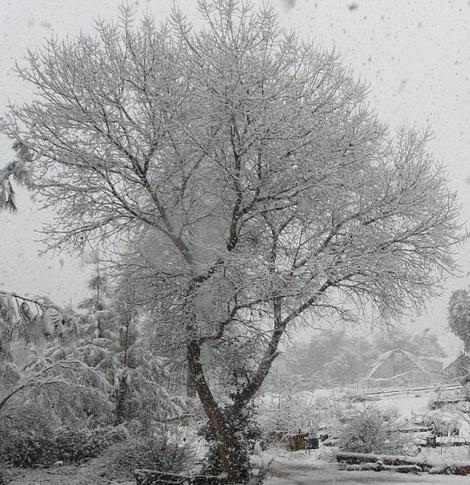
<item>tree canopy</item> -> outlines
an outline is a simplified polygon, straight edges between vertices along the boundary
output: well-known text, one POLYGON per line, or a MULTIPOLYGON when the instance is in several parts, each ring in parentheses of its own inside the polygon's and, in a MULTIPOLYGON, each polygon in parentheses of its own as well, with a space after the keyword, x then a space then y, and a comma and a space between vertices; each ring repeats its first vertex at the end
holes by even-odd
POLYGON ((32 169, 34 185, 46 205, 55 208, 57 219, 46 231, 48 246, 80 248, 87 243, 102 246, 133 276, 153 283, 142 290, 159 302, 162 322, 174 321, 185 352, 188 370, 222 450, 222 463, 232 480, 241 480, 247 461, 232 424, 261 386, 277 354, 280 341, 288 328, 300 321, 333 313, 345 314, 367 302, 386 318, 396 317, 433 294, 433 285, 453 269, 452 246, 459 240, 456 195, 448 189, 444 171, 426 151, 427 134, 403 128, 392 135, 367 104, 367 85, 356 80, 335 53, 324 51, 280 30, 273 9, 254 10, 251 6, 234 0, 199 1, 204 26, 196 31, 179 11, 160 28, 148 17, 138 24, 126 8, 116 23, 99 23, 95 33, 64 41, 50 40, 37 54, 32 52, 18 74, 37 92, 33 103, 12 107, 1 121, 0 128, 16 142, 19 161, 32 169), (230 404, 217 399, 202 356, 209 351, 234 363, 230 404), (241 365, 237 355, 249 356, 241 365), (150 246, 153 257, 149 258, 145 245, 150 246))

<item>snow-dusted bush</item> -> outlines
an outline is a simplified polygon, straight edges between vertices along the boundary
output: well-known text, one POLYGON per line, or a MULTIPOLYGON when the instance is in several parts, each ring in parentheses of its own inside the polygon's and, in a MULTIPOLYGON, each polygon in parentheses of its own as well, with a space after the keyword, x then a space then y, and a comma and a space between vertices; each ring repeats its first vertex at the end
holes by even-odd
POLYGON ((22 466, 23 465, 27 466, 41 462, 43 455, 48 453, 49 445, 53 431, 53 424, 49 413, 35 405, 31 404, 8 409, 7 412, 0 414, 0 462, 22 466))
POLYGON ((131 478, 133 471, 137 468, 143 468, 176 473, 189 470, 194 467, 197 455, 193 440, 189 439, 185 433, 180 433, 178 438, 175 429, 166 428, 166 432, 162 430, 157 434, 149 434, 151 433, 133 435, 125 442, 112 446, 106 453, 104 457, 105 466, 113 478, 131 478))
POLYGON ((398 454, 406 453, 411 446, 411 441, 408 435, 399 431, 402 425, 397 411, 392 408, 382 410, 373 405, 368 404, 363 406, 359 409, 350 408, 347 413, 343 414, 340 418, 337 432, 339 449, 344 451, 364 453, 375 453, 398 454))
POLYGON ((19 430, 7 428, 6 433, 2 435, 2 441, 0 445, 0 457, 3 462, 21 467, 26 467, 39 465, 49 466, 57 462, 70 463, 79 463, 99 455, 111 444, 108 438, 108 429, 104 428, 86 429, 61 429, 51 432, 45 432, 37 427, 29 430, 23 428, 19 430))
POLYGON ((274 397, 265 403, 260 413, 259 421, 262 427, 264 435, 268 436, 272 434, 289 433, 295 433, 299 429, 304 429, 307 422, 311 419, 314 412, 313 399, 304 399, 304 396, 297 394, 297 395, 274 397))
POLYGON ((459 434, 459 429, 461 425, 456 417, 451 415, 446 415, 441 411, 432 411, 426 414, 420 422, 425 426, 431 427, 436 435, 437 436, 454 436, 459 434))
POLYGON ((283 435, 296 433, 300 430, 306 433, 312 430, 316 430, 319 437, 323 434, 330 435, 338 422, 339 416, 347 415, 346 409, 352 406, 349 400, 339 395, 333 394, 326 396, 316 396, 312 393, 305 391, 301 392, 297 391, 280 395, 265 395, 258 413, 258 419, 263 431, 263 435, 272 441, 282 440, 283 435))

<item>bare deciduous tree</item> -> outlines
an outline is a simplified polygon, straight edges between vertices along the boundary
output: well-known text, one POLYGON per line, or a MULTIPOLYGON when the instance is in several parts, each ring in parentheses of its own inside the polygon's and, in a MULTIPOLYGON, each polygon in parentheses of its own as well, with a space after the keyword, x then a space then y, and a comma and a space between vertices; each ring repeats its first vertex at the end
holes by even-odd
POLYGON ((25 162, 34 167, 34 183, 46 204, 57 210, 57 221, 46 230, 49 246, 80 248, 85 241, 120 248, 129 240, 153 242, 158 261, 146 270, 155 276, 155 289, 170 290, 177 323, 182 328, 189 372, 220 447, 223 465, 232 481, 247 479, 248 460, 235 425, 268 373, 286 329, 303 318, 345 311, 368 302, 387 318, 396 316, 432 294, 434 284, 453 268, 452 245, 459 241, 456 197, 447 187, 444 172, 425 151, 427 135, 403 129, 392 136, 366 104, 366 86, 356 81, 334 53, 324 52, 280 31, 274 13, 268 9, 256 11, 235 1, 199 2, 205 28, 195 32, 181 13, 175 13, 169 23, 158 29, 148 17, 137 27, 128 11, 116 24, 98 24, 96 34, 62 42, 52 40, 38 53, 30 53, 27 66, 18 70, 21 77, 36 89, 36 101, 23 106, 13 106, 0 125, 31 157, 25 162), (224 361, 226 355, 247 357, 229 401, 218 399, 201 355, 208 349, 224 361), (260 338, 255 345, 245 347, 246 337, 260 338))

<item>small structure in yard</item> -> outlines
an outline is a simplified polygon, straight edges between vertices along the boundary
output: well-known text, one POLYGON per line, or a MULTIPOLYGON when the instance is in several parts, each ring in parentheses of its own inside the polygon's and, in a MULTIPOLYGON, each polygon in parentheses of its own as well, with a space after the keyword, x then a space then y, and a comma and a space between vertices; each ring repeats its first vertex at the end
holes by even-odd
POLYGON ((395 349, 387 352, 380 356, 372 366, 370 371, 366 378, 366 384, 371 387, 381 387, 400 386, 404 387, 438 383, 441 377, 442 363, 441 359, 430 357, 417 356, 407 351, 400 349, 395 349))

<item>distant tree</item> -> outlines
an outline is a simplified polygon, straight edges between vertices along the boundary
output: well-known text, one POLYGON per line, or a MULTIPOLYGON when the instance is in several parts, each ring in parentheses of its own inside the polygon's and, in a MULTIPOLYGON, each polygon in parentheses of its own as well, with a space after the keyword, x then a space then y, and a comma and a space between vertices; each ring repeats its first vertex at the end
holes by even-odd
POLYGON ((370 344, 376 349, 377 356, 390 350, 399 349, 405 350, 419 356, 445 357, 446 353, 440 343, 438 337, 427 328, 420 333, 412 334, 403 328, 399 327, 393 327, 386 331, 380 332, 370 344))
POLYGON ((289 373, 306 377, 317 385, 341 385, 355 383, 361 378, 366 376, 371 364, 381 355, 387 351, 399 348, 410 352, 418 356, 446 357, 446 355, 436 335, 426 329, 420 333, 412 335, 402 327, 394 327, 387 331, 383 330, 374 338, 362 336, 350 336, 344 331, 324 332, 314 338, 307 344, 297 344, 287 349, 283 357, 289 373))
POLYGON ((433 284, 453 268, 452 245, 459 240, 455 195, 449 191, 443 171, 426 152, 427 135, 401 129, 392 137, 367 105, 367 88, 342 67, 335 54, 324 52, 281 32, 275 14, 269 8, 254 12, 251 7, 233 0, 200 1, 205 27, 196 32, 179 12, 158 30, 148 17, 138 29, 127 10, 118 24, 99 24, 95 35, 81 34, 77 40, 51 41, 38 53, 30 53, 27 66, 18 72, 37 92, 34 103, 12 107, 1 123, 1 130, 17 142, 21 160, 33 168, 33 183, 47 205, 56 208, 57 220, 47 229, 49 246, 81 249, 87 241, 117 252, 127 242, 153 237, 161 258, 146 274, 154 276, 161 312, 159 321, 175 321, 191 379, 210 422, 223 467, 231 482, 247 482, 249 463, 238 426, 269 371, 287 329, 307 318, 344 313, 368 301, 385 318, 395 318, 433 293, 433 284), (246 361, 243 379, 231 379, 221 385, 212 381, 203 360, 204 352, 220 349, 219 360, 245 345, 257 350, 246 361), (222 391, 226 385, 225 396, 218 400, 214 390, 222 391))
POLYGON ((288 349, 285 354, 286 365, 290 373, 307 377, 311 382, 322 386, 341 385, 355 383, 366 374, 369 364, 376 357, 376 352, 370 341, 364 337, 352 337, 344 331, 325 332, 311 339, 307 345, 295 345, 288 349))

